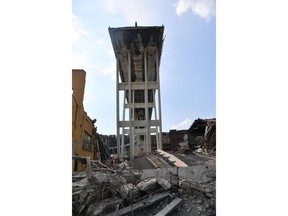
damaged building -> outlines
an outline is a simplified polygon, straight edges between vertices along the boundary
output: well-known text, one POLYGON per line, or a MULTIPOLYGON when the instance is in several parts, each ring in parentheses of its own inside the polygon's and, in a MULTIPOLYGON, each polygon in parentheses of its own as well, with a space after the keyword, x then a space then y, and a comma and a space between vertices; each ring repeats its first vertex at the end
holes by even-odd
POLYGON ((168 215, 175 216, 212 216, 216 215, 216 119, 196 119, 188 130, 171 130, 167 132, 162 132, 159 72, 159 66, 163 43, 163 36, 164 26, 143 27, 136 25, 132 27, 109 28, 109 33, 112 43, 116 59, 116 90, 117 94, 116 101, 117 135, 101 135, 97 133, 97 129, 94 124, 96 121, 89 118, 83 107, 83 99, 85 83, 85 71, 79 70, 77 75, 81 81, 76 88, 73 81, 73 123, 73 158, 77 161, 81 161, 81 169, 75 169, 72 178, 72 216, 114 216, 119 215, 136 216, 149 215, 164 216, 168 215))
POLYGON ((131 161, 120 161, 113 157, 103 162, 87 159, 87 168, 85 172, 78 172, 73 174, 72 195, 73 216, 120 215, 138 216, 147 215, 152 215, 163 216, 167 215, 196 216, 200 215, 209 216, 216 215, 216 171, 215 160, 197 155, 191 154, 184 155, 178 152, 169 153, 159 149, 143 157, 136 158, 131 161))
POLYGON ((107 154, 105 150, 105 146, 99 141, 99 137, 97 133, 97 127, 95 127, 96 119, 91 119, 85 111, 84 109, 83 102, 85 90, 85 84, 86 72, 81 69, 72 69, 72 91, 73 89, 72 98, 72 156, 73 154, 72 163, 72 170, 77 171, 81 170, 85 168, 85 159, 84 162, 81 158, 89 157, 95 160, 101 159, 103 160, 107 158, 107 154))
MULTIPOLYGON (((121 215, 136 216, 149 215, 164 216, 168 215, 173 216, 216 216, 216 160, 212 157, 204 157, 206 148, 208 153, 216 151, 216 119, 197 119, 188 130, 181 130, 177 132, 173 130, 168 133, 163 133, 169 148, 171 150, 170 135, 174 135, 174 151, 166 151, 159 149, 154 150, 144 156, 129 160, 120 161, 117 155, 113 155, 100 161, 89 157, 80 157, 85 167, 82 171, 74 172, 72 178, 72 216, 112 216, 121 215), (182 147, 188 145, 189 151, 182 152, 182 147), (192 148, 197 146, 196 151, 192 148)), ((102 144, 111 150, 116 147, 116 135, 99 135, 102 144)), ((129 136, 125 142, 129 143, 129 136)))
POLYGON ((188 134, 190 139, 191 144, 190 144, 193 149, 199 149, 199 152, 201 152, 207 155, 216 156, 216 118, 210 119, 203 119, 197 118, 199 119, 196 119, 188 130, 188 134))
MULTIPOLYGON (((171 146, 170 142, 169 133, 166 132, 162 132, 162 149, 165 151, 171 151, 171 146)), ((151 138, 151 147, 152 151, 154 151, 158 148, 157 147, 156 135, 152 135, 151 138)))
POLYGON ((127 134, 130 140, 128 153, 128 157, 132 159, 136 156, 145 153, 151 152, 151 136, 155 135, 157 148, 162 149, 162 130, 161 109, 159 69, 161 54, 162 54, 164 26, 136 26, 130 27, 110 28, 108 29, 116 59, 116 97, 117 149, 117 154, 123 161, 124 155, 124 138, 127 134))
POLYGON ((176 150, 180 147, 179 144, 180 143, 182 143, 187 140, 184 140, 187 135, 187 130, 178 130, 174 129, 169 131, 170 147, 170 151, 174 151, 176 150))

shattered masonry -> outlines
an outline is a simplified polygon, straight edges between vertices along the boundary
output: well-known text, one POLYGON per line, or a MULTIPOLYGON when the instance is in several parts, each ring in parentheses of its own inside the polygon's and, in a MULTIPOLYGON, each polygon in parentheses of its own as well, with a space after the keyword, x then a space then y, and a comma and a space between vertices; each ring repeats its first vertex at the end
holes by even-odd
MULTIPOLYGON (((148 158, 152 155, 159 160, 157 164, 153 164, 154 168, 148 169, 135 169, 129 161, 117 162, 113 170, 103 163, 85 158, 80 158, 91 165, 87 167, 86 172, 76 172, 73 176, 73 215, 81 215, 85 216, 96 215, 177 215, 216 215, 216 210, 215 206, 216 194, 215 188, 216 184, 216 171, 215 160, 190 153, 185 155, 185 162, 191 164, 190 160, 200 162, 196 165, 190 166, 177 166, 174 160, 182 161, 178 158, 162 151, 158 151, 147 156, 134 159, 134 165, 137 166, 137 160, 140 160, 140 164, 143 164, 143 158, 148 158)), ((106 164, 111 164, 107 160, 106 164)))

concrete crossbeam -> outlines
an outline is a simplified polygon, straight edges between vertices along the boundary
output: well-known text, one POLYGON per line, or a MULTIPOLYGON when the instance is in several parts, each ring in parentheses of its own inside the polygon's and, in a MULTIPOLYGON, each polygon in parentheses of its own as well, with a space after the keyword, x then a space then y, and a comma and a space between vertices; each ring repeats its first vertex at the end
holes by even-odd
POLYGON ((131 122, 131 126, 134 127, 144 127, 148 126, 148 121, 150 126, 158 126, 160 125, 160 121, 158 120, 150 120, 146 121, 146 120, 141 121, 141 120, 134 120, 129 121, 119 121, 119 127, 129 127, 131 122))
MULTIPOLYGON (((131 90, 144 90, 145 88, 145 83, 136 82, 132 82, 131 85, 131 90)), ((159 89, 159 83, 155 82, 148 82, 148 89, 159 89)), ((127 83, 119 83, 118 86, 119 86, 119 90, 129 90, 129 84, 127 83)))

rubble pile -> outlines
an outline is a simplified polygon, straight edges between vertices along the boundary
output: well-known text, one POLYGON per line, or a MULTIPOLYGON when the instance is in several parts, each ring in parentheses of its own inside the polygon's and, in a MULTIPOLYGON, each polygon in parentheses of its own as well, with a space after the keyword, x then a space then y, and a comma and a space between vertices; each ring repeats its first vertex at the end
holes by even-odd
MULTIPOLYGON (((194 182, 188 179, 180 181, 179 190, 180 198, 184 199, 181 211, 181 215, 216 215, 216 177, 215 172, 207 172, 202 175, 202 180, 200 183, 194 182)), ((179 215, 177 214, 170 214, 173 215, 179 215)))
POLYGON ((139 170, 126 166, 126 162, 118 165, 116 169, 107 168, 100 166, 89 169, 85 172, 74 172, 72 180, 72 196, 73 216, 120 215, 140 215, 177 215, 186 216, 190 215, 194 216, 203 215, 216 215, 216 209, 215 204, 216 196, 215 188, 216 178, 215 169, 209 169, 213 166, 186 167, 161 168, 155 169, 139 170))

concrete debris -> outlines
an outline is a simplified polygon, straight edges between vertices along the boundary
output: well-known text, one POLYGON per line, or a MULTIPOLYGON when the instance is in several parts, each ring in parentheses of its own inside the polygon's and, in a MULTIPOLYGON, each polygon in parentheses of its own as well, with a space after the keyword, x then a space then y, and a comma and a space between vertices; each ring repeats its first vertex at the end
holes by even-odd
POLYGON ((127 183, 129 184, 121 185, 119 188, 119 192, 120 192, 122 197, 127 197, 130 192, 132 191, 135 186, 131 183, 127 183))
POLYGON ((136 187, 138 189, 145 192, 150 193, 154 191, 158 188, 159 188, 159 186, 157 182, 157 179, 155 178, 151 178, 153 179, 147 179, 137 184, 136 187))
POLYGON ((145 208, 143 207, 148 207, 157 202, 158 202, 166 197, 170 195, 169 192, 166 192, 159 194, 145 199, 127 207, 122 209, 118 211, 108 215, 108 216, 112 216, 125 215, 136 210, 139 210, 145 208))
POLYGON ((170 164, 169 161, 169 160, 166 159, 166 160, 162 157, 157 156, 159 155, 154 154, 150 154, 146 156, 146 157, 152 165, 156 168, 163 168, 172 167, 174 166, 173 162, 170 161, 170 164))
POLYGON ((164 190, 167 190, 171 188, 171 185, 169 181, 165 179, 161 178, 159 178, 158 177, 157 182, 164 190))
POLYGON ((83 187, 88 185, 89 183, 89 182, 88 178, 85 178, 79 181, 75 182, 72 183, 72 187, 78 187, 76 186, 80 187, 83 187))
POLYGON ((115 210, 115 207, 122 202, 122 199, 118 199, 114 197, 114 198, 105 199, 105 200, 98 202, 93 203, 88 207, 86 215, 89 216, 96 216, 106 214, 112 210, 115 210))
POLYGON ((128 165, 127 161, 114 165, 115 169, 104 164, 97 164, 93 161, 86 160, 87 163, 91 163, 89 171, 73 173, 72 194, 72 204, 73 216, 119 215, 131 215, 135 216, 148 215, 169 215, 174 216, 178 215, 185 216, 196 216, 200 215, 209 216, 216 215, 216 165, 215 160, 210 160, 200 165, 189 166, 185 167, 168 167, 153 169, 148 169, 138 170, 128 165))
POLYGON ((162 155, 162 156, 167 158, 169 161, 173 162, 176 167, 187 167, 188 165, 178 158, 171 154, 160 149, 157 149, 156 152, 157 152, 162 155))
POLYGON ((186 154, 190 152, 191 150, 189 147, 183 146, 181 147, 179 147, 181 148, 177 151, 182 154, 186 154))
POLYGON ((72 178, 72 182, 80 181, 81 180, 87 177, 87 174, 84 172, 74 172, 72 178))
POLYGON ((117 190, 121 195, 123 197, 131 199, 135 198, 139 198, 143 192, 149 194, 161 188, 165 190, 169 190, 171 187, 171 185, 168 180, 161 178, 155 179, 157 178, 150 178, 152 179, 147 179, 142 181, 135 186, 131 183, 120 186, 118 190, 117 190))
POLYGON ((119 165, 120 168, 125 169, 129 168, 129 164, 127 160, 126 160, 120 164, 119 165))
POLYGON ((157 214, 155 215, 158 216, 165 216, 169 214, 171 212, 181 203, 182 199, 178 197, 177 197, 171 202, 163 209, 157 214))
POLYGON ((202 193, 206 196, 212 198, 213 196, 212 194, 205 190, 206 189, 201 186, 201 185, 194 182, 187 180, 183 180, 185 181, 181 181, 179 186, 181 186, 179 187, 185 190, 190 190, 190 191, 194 190, 198 192, 202 193))
POLYGON ((195 151, 195 152, 215 158, 216 156, 216 120, 215 118, 211 119, 203 119, 197 118, 199 119, 196 119, 188 130, 189 137, 192 139, 191 147, 192 145, 194 149, 198 147, 200 149, 196 150, 195 151))

